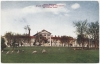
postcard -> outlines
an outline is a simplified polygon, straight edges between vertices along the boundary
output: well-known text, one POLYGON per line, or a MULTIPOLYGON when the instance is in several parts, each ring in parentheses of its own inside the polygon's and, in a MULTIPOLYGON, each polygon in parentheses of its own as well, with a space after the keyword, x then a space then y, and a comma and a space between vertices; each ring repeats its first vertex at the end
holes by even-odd
POLYGON ((99 2, 97 1, 1 1, 1 63, 99 63, 99 2))

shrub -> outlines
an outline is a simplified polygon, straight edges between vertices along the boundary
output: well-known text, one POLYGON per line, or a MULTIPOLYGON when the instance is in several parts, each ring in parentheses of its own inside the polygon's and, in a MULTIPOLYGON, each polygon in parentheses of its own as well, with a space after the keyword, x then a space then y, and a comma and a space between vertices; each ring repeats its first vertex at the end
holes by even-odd
POLYGON ((5 41, 3 37, 1 37, 1 49, 2 51, 5 47, 6 49, 6 46, 5 41))

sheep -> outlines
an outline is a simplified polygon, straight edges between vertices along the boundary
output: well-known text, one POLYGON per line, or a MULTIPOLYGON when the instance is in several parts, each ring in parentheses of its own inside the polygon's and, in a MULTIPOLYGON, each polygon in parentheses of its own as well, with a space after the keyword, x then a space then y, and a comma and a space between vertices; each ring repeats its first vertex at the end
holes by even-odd
POLYGON ((14 51, 11 51, 12 54, 14 51))
POLYGON ((42 53, 46 53, 46 50, 44 49, 43 48, 42 53))
POLYGON ((9 54, 9 52, 8 50, 6 54, 9 54))
POLYGON ((24 52, 24 50, 21 51, 24 52))
POLYGON ((36 51, 31 52, 34 54, 38 52, 36 51))
POLYGON ((16 52, 19 53, 19 50, 16 52))
POLYGON ((76 50, 76 48, 72 48, 75 50, 76 50))

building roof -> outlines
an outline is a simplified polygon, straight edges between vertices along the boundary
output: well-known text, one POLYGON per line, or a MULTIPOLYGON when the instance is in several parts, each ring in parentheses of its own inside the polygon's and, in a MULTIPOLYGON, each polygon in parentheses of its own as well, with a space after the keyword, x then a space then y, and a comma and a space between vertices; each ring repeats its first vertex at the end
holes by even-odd
POLYGON ((20 35, 22 36, 11 36, 14 38, 34 38, 34 36, 24 36, 20 35))
POLYGON ((61 37, 51 37, 51 39, 60 40, 61 37))
POLYGON ((42 32, 46 32, 50 34, 51 34, 51 33, 44 29, 42 31, 38 32, 34 35, 32 36, 35 36, 41 34, 42 32))
POLYGON ((46 32, 52 34, 50 32, 44 29, 40 32, 46 32))

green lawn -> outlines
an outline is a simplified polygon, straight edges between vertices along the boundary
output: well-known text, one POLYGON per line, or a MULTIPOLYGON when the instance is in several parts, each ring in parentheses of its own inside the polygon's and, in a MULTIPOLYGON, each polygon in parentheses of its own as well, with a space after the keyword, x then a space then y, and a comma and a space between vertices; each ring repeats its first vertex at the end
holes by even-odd
POLYGON ((21 48, 16 48, 14 52, 14 53, 6 55, 6 53, 9 49, 11 53, 12 48, 11 50, 11 48, 5 48, 5 51, 1 53, 1 62, 4 63, 98 63, 99 61, 99 50, 73 50, 72 48, 64 47, 19 47, 21 48), (16 53, 18 49, 23 50, 25 50, 25 52, 21 52, 18 54, 16 53), (47 51, 47 53, 42 54, 41 51, 42 49, 46 49, 47 51), (34 50, 35 50, 39 51, 35 54, 32 54, 33 49, 34 50))

